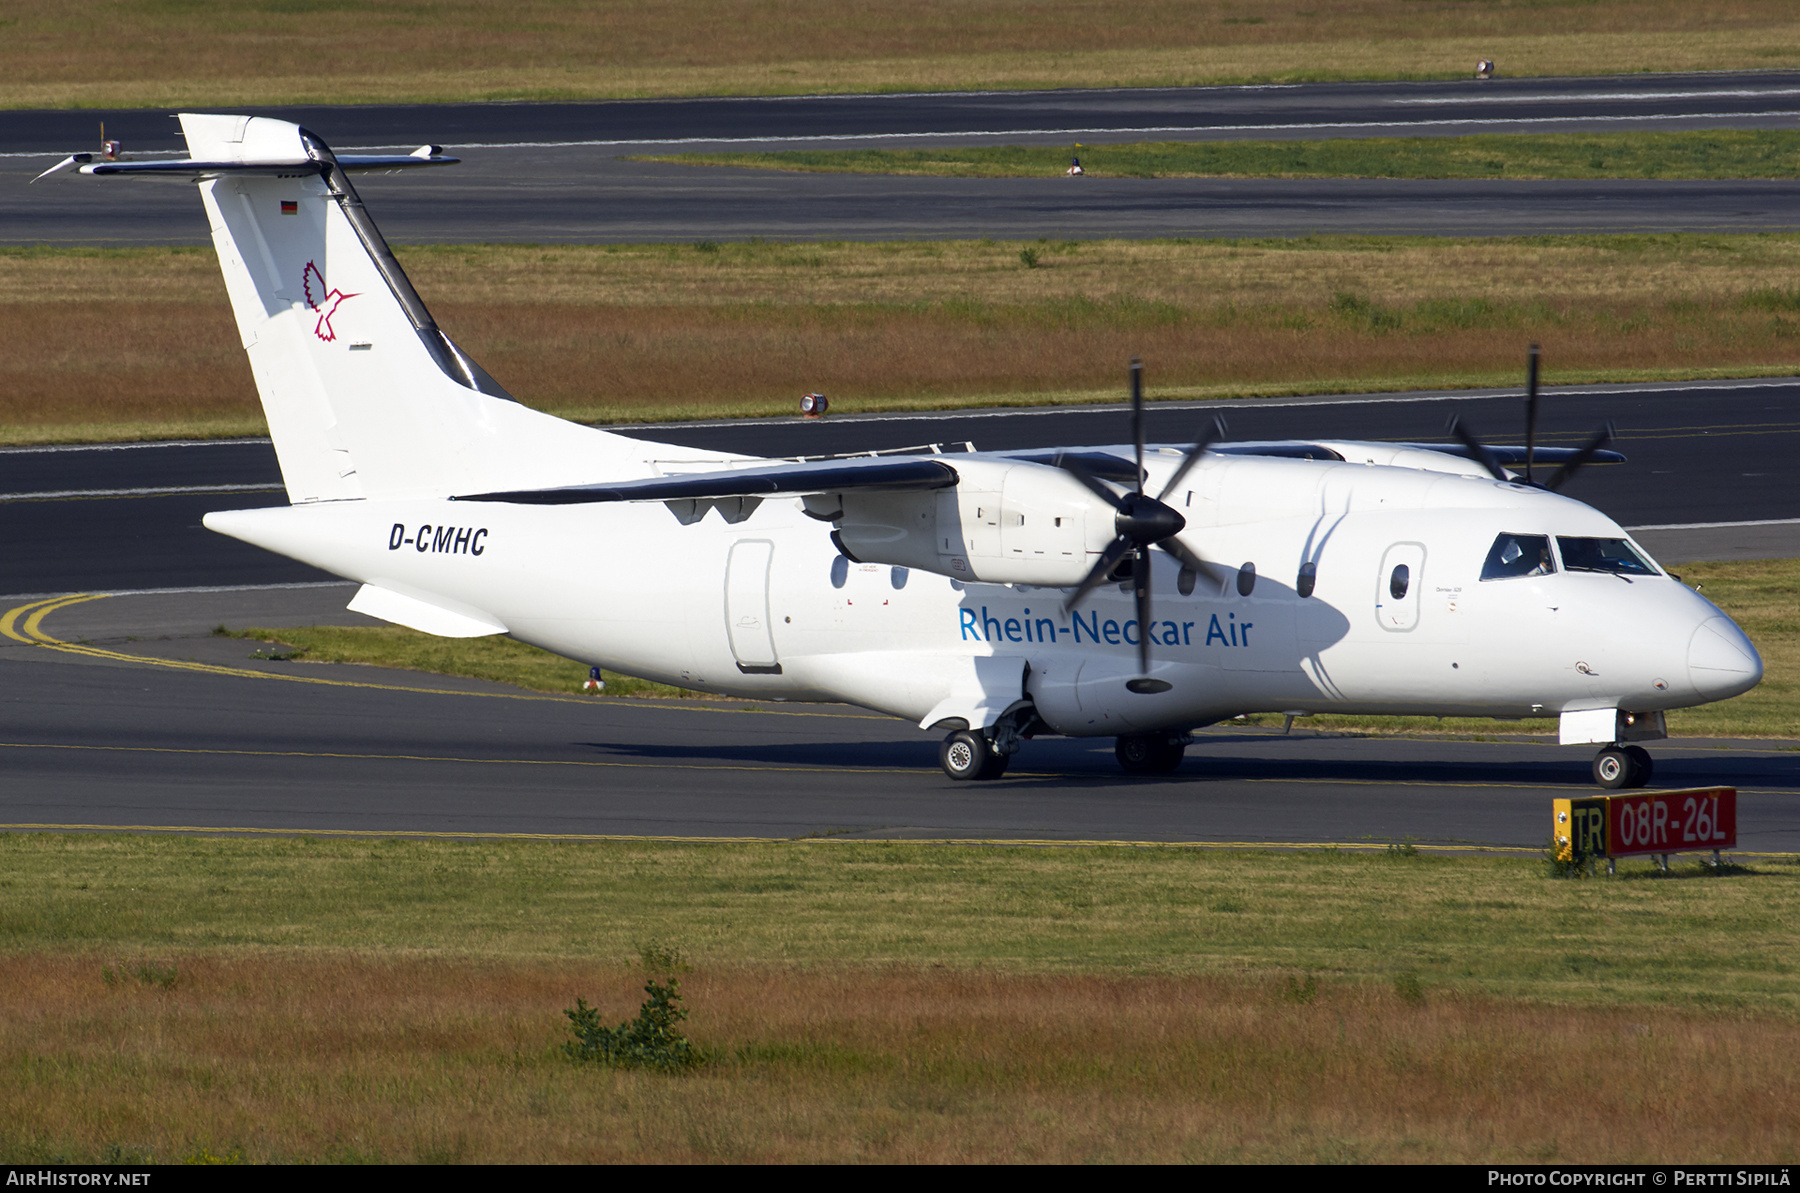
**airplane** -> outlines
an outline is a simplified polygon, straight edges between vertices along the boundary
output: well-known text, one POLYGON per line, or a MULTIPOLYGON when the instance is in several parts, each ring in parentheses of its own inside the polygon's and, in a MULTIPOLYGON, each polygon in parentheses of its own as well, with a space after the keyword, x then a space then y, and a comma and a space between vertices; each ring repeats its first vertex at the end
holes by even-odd
POLYGON ((454 164, 436 145, 405 155, 339 155, 302 126, 265 117, 180 114, 188 159, 112 162, 75 154, 43 175, 190 179, 197 184, 291 503, 287 507, 211 512, 205 526, 361 583, 348 609, 443 637, 506 635, 582 662, 725 697, 852 703, 944 733, 939 760, 951 780, 996 780, 1033 736, 1111 737, 1125 772, 1167 775, 1180 765, 1194 729, 1248 713, 1557 717, 1561 744, 1597 745, 1592 778, 1605 788, 1642 786, 1654 767, 1641 743, 1666 737, 1665 711, 1733 697, 1760 682, 1763 662, 1745 634, 1712 603, 1671 576, 1610 517, 1557 491, 1585 463, 1622 460, 1601 434, 1579 449, 1536 447, 1535 353, 1525 449, 1490 447, 1461 425, 1453 443, 1229 442, 1216 421, 1190 445, 1146 445, 1140 370, 1133 364, 1130 444, 1045 451, 928 451, 818 459, 770 459, 649 442, 558 419, 517 402, 439 328, 363 206, 350 175, 454 164), (1532 474, 1539 461, 1561 465, 1546 481, 1532 474))

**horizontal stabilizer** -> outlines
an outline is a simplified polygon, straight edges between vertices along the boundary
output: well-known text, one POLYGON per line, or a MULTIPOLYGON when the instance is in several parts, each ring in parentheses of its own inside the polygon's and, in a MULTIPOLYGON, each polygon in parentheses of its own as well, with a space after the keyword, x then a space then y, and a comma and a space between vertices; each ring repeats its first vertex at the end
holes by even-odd
MULTIPOLYGON (((294 177, 324 173, 326 165, 303 154, 234 160, 173 159, 149 161, 94 161, 94 154, 80 153, 68 157, 34 178, 33 182, 72 172, 99 177, 170 178, 188 182, 220 175, 294 177)), ((408 155, 336 155, 336 164, 348 173, 386 172, 417 167, 455 165, 462 159, 444 156, 439 146, 424 146, 408 155)))
POLYGON ((526 504, 573 504, 636 501, 694 500, 751 496, 798 495, 857 490, 928 490, 954 487, 959 474, 947 464, 927 459, 888 460, 871 458, 867 463, 827 461, 643 479, 605 484, 474 494, 452 498, 461 501, 487 501, 526 504))

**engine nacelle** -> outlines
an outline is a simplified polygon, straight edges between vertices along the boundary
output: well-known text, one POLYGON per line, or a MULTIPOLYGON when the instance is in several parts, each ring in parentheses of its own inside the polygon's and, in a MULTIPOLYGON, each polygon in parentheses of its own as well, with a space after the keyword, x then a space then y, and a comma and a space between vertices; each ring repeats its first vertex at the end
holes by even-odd
POLYGON ((953 465, 960 479, 955 487, 928 492, 851 492, 807 497, 804 505, 815 516, 832 518, 841 548, 860 561, 917 568, 965 580, 1067 588, 1081 583, 1115 535, 1113 512, 1064 469, 1026 462, 986 459, 958 459, 953 465))

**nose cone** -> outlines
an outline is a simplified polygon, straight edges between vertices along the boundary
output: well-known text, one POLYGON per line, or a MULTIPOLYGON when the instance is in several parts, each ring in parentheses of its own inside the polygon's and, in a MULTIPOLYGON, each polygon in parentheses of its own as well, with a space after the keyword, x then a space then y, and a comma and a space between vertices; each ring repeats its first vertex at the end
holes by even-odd
POLYGON ((1722 616, 1715 616, 1702 623, 1693 633, 1688 650, 1689 679, 1703 698, 1710 701, 1722 700, 1749 690, 1761 680, 1763 672, 1762 662, 1755 648, 1734 622, 1722 616))

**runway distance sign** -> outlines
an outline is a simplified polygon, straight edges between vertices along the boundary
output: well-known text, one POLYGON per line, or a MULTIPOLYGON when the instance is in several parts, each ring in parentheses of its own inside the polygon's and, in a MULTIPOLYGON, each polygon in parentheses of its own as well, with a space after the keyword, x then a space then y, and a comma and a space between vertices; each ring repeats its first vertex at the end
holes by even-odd
POLYGON ((1736 847, 1736 787, 1711 787, 1554 800, 1554 835, 1558 861, 1575 861, 1596 858, 1723 850, 1736 847))

